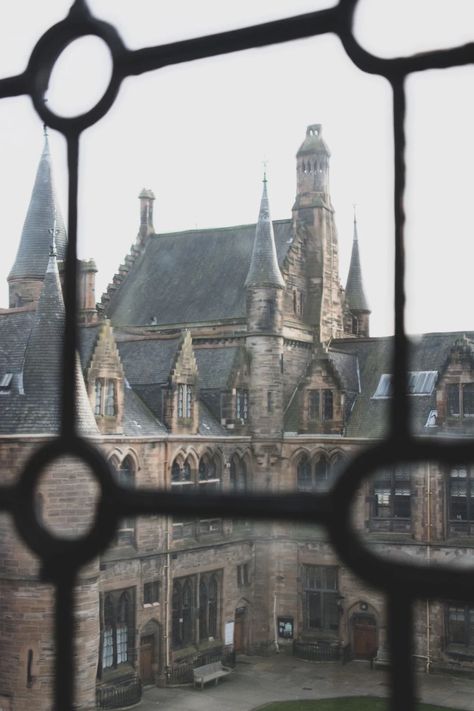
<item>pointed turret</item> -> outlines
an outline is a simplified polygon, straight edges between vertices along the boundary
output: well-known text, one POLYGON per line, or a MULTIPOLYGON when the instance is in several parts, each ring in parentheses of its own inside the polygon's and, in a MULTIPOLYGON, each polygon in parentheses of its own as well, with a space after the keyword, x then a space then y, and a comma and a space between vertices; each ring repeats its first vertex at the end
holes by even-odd
POLYGON ((369 319, 370 311, 364 291, 360 258, 358 241, 357 220, 354 211, 354 220, 352 252, 345 293, 345 306, 349 316, 349 320, 346 319, 346 331, 352 335, 369 336, 369 319))
POLYGON ((29 303, 38 301, 48 262, 48 251, 51 238, 51 227, 55 222, 57 252, 59 259, 64 259, 66 250, 67 239, 64 223, 58 206, 54 188, 48 137, 45 129, 44 147, 38 167, 29 205, 22 232, 20 243, 14 264, 8 277, 11 308, 25 305, 29 303))
POLYGON ((246 282, 247 302, 247 336, 246 343, 251 362, 249 384, 249 407, 250 429, 252 434, 276 436, 282 431, 283 403, 283 299, 285 284, 278 265, 272 224, 270 216, 266 177, 264 177, 263 191, 252 256, 246 282))
POLYGON ((274 239, 273 227, 270 216, 269 203, 267 189, 267 182, 266 175, 264 175, 262 196, 253 250, 248 274, 245 283, 246 287, 271 287, 284 288, 285 284, 279 268, 274 239))
MULTIPOLYGON (((65 313, 55 247, 53 242, 47 264, 43 287, 38 303, 35 320, 25 353, 23 370, 24 410, 21 425, 22 431, 47 433, 59 433, 61 419, 62 363, 65 313)), ((78 357, 76 363, 76 408, 77 428, 83 434, 97 434, 98 430, 86 390, 79 363, 78 357)))

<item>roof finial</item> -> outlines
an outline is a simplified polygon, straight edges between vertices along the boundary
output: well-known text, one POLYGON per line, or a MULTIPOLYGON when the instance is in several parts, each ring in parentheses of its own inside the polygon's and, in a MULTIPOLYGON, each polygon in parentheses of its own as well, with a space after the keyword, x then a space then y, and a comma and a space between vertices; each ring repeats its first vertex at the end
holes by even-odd
POLYGON ((263 183, 266 184, 267 182, 267 171, 268 161, 266 157, 265 156, 263 162, 262 160, 263 168, 263 183))
POLYGON ((354 226, 353 239, 354 241, 358 241, 357 225, 356 208, 356 203, 353 203, 353 222, 354 226))

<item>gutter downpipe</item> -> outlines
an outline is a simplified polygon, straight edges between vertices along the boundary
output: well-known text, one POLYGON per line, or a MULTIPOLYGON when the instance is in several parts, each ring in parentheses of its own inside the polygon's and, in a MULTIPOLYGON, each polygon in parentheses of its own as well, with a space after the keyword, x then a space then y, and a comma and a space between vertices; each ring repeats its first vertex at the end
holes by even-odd
MULTIPOLYGON (((427 562, 429 567, 431 560, 431 485, 431 463, 427 462, 427 503, 428 507, 427 516, 427 562)), ((426 672, 429 675, 431 668, 431 650, 430 627, 430 602, 427 598, 426 603, 426 639, 427 649, 426 672)))

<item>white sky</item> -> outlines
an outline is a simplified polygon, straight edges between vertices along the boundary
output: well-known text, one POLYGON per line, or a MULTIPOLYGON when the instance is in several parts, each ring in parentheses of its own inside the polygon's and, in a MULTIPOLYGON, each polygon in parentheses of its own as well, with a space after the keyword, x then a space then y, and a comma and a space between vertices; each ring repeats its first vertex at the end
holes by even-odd
MULTIPOLYGON (((111 113, 82 137, 79 238, 81 257, 94 257, 98 266, 98 298, 134 241, 138 226, 138 193, 144 186, 156 192, 155 225, 157 232, 255 222, 261 191, 262 160, 268 160, 272 217, 289 218, 295 194, 295 155, 309 123, 322 123, 325 138, 331 150, 331 189, 339 235, 341 278, 345 284, 352 239, 352 203, 357 203, 360 246, 367 295, 372 309, 372 334, 381 335, 392 331, 392 165, 391 94, 385 80, 361 73, 346 56, 337 38, 329 36, 169 68, 125 81, 111 113)), ((474 329, 471 306, 474 229, 472 185, 474 105, 472 68, 417 74, 408 81, 408 172, 407 217, 408 297, 407 324, 411 332, 474 329)), ((127 45, 134 48, 222 30, 328 6, 333 3, 314 0, 242 0, 234 4, 208 0, 174 0, 171 4, 150 0, 90 0, 90 7, 97 15, 115 24, 127 45)), ((384 57, 469 41, 474 13, 473 0, 360 0, 356 33, 363 46, 384 57)), ((7 306, 6 277, 14 259, 43 141, 41 124, 28 98, 0 100, 0 226, 3 258, 0 264, 0 305, 7 306)), ((3 2, 5 8, 0 25, 0 77, 23 71, 34 42, 48 27, 66 14, 69 3, 63 0, 3 2)), ((74 65, 74 46, 69 53, 72 62, 65 73, 59 66, 49 93, 50 107, 71 113, 88 105, 84 88, 102 80, 108 66, 98 40, 91 40, 74 65)), ((60 134, 50 131, 56 183, 64 218, 67 210, 64 142, 60 134)))

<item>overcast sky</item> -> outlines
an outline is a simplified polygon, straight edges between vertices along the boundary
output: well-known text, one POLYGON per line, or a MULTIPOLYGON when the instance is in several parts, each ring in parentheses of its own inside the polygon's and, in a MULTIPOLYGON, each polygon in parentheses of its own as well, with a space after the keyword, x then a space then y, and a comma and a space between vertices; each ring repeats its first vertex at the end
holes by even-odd
MULTIPOLYGON (((98 298, 133 243, 138 229, 138 194, 144 186, 156 192, 155 227, 158 232, 255 222, 258 213, 263 161, 267 159, 272 218, 289 218, 295 194, 295 155, 309 123, 323 123, 323 133, 331 151, 331 190, 339 236, 341 281, 345 284, 352 240, 352 203, 357 203, 360 246, 367 296, 372 308, 372 334, 381 335, 392 332, 393 247, 391 93, 385 80, 361 73, 346 56, 337 37, 327 36, 169 68, 125 81, 111 113, 82 136, 80 171, 80 257, 94 257, 98 266, 98 298)), ((408 81, 408 174, 407 215, 408 299, 407 322, 410 331, 474 330, 472 307, 474 248, 473 172, 474 154, 471 129, 474 124, 473 69, 468 68, 416 75, 408 81)), ((135 48, 250 24, 332 5, 318 0, 242 0, 234 4, 208 0, 174 0, 171 4, 145 0, 94 0, 89 6, 99 16, 114 23, 128 46, 135 48)), ((467 42, 474 15, 472 0, 361 0, 357 17, 356 35, 367 48, 383 57, 467 42)), ((0 263, 1 305, 7 306, 6 278, 16 251, 43 142, 41 123, 27 98, 0 100, 0 224, 3 258, 0 263)), ((107 52, 98 40, 85 39, 68 49, 69 62, 55 71, 49 94, 50 107, 70 115, 89 106, 91 96, 100 96, 109 68, 107 52)), ((23 71, 33 44, 46 29, 65 15, 70 3, 58 0, 36 3, 20 0, 6 4, 0 25, 0 77, 23 71)), ((50 130, 56 185, 64 217, 67 211, 64 142, 60 135, 50 130)))

